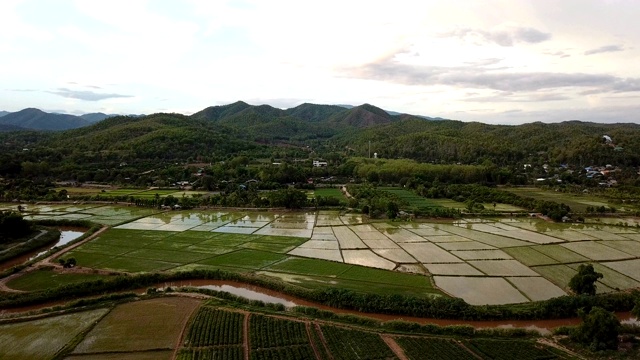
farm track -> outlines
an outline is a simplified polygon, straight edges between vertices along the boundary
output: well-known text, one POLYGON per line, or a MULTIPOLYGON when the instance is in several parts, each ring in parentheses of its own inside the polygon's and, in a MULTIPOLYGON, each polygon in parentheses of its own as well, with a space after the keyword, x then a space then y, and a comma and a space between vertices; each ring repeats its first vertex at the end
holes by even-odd
MULTIPOLYGON (((177 359, 178 354, 182 344, 183 344, 186 332, 195 315, 202 304, 202 301, 199 306, 194 308, 190 316, 186 318, 182 326, 182 329, 179 336, 176 344, 171 358, 173 360, 177 359)), ((202 300, 204 298, 200 297, 190 296, 185 293, 185 297, 198 299, 202 300)), ((197 294, 192 294, 195 295, 197 294)))
POLYGON ((311 322, 309 321, 305 321, 305 327, 309 341, 315 355, 316 359, 320 360, 321 358, 319 351, 317 348, 317 344, 313 340, 311 332, 311 322))
POLYGON ((572 351, 565 347, 560 345, 556 342, 550 340, 546 338, 540 338, 539 340, 538 338, 538 343, 552 347, 562 351, 569 354, 574 357, 580 359, 585 359, 584 357, 579 354, 572 351))
POLYGON ((71 273, 86 273, 108 275, 113 274, 113 272, 109 271, 91 269, 79 267, 75 268, 63 268, 63 266, 52 261, 53 259, 58 257, 69 251, 74 249, 92 240, 110 228, 111 227, 105 225, 99 230, 81 241, 62 249, 30 266, 18 272, 4 278, 0 280, 0 291, 15 293, 23 293, 24 291, 13 289, 7 286, 7 283, 16 278, 30 272, 36 271, 44 267, 52 267, 55 271, 71 273))
POLYGON ((249 360, 250 358, 250 351, 249 330, 249 320, 251 313, 242 311, 245 315, 243 323, 243 336, 244 358, 245 360, 249 360))
POLYGON ((396 342, 391 336, 385 334, 381 334, 380 336, 387 345, 400 360, 409 360, 409 358, 405 355, 404 351, 396 342))
POLYGON ((484 359, 479 355, 469 349, 463 342, 459 340, 455 340, 456 343, 466 351, 470 354, 477 359, 482 360, 484 359))
POLYGON ((334 358, 332 354, 329 349, 327 342, 322 331, 319 323, 317 322, 315 322, 316 331, 317 331, 321 341, 330 359, 333 360, 334 358))

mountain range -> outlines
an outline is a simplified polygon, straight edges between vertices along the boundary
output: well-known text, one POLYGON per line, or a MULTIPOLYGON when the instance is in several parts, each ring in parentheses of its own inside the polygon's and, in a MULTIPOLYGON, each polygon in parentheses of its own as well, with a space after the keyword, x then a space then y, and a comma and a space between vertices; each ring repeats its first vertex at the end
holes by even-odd
POLYGON ((79 116, 67 114, 51 113, 34 108, 28 108, 15 112, 0 111, 0 131, 22 130, 26 129, 31 130, 58 131, 72 129, 87 126, 115 115, 109 115, 101 113, 92 113, 79 116))
MULTIPOLYGON (((190 116, 170 113, 161 113, 144 116, 115 116, 87 125, 89 120, 73 116, 54 114, 56 120, 72 122, 80 128, 63 131, 30 133, 4 132, 5 136, 0 136, 0 152, 26 148, 54 149, 62 153, 73 152, 76 163, 92 162, 97 164, 107 158, 127 162, 139 161, 156 162, 160 160, 178 162, 187 159, 226 159, 241 154, 253 158, 292 157, 307 157, 309 150, 320 156, 341 153, 346 155, 365 156, 376 153, 385 158, 407 158, 425 162, 473 164, 488 161, 499 165, 520 163, 543 162, 582 164, 623 164, 640 166, 640 124, 601 124, 576 121, 548 124, 538 122, 514 126, 432 119, 406 114, 392 114, 378 107, 368 104, 348 108, 344 106, 305 104, 284 110, 265 105, 255 106, 239 101, 228 105, 208 107, 190 116), (604 134, 613 141, 604 142, 604 134)), ((0 125, 0 132, 30 125, 29 117, 38 119, 49 118, 47 114, 35 109, 25 110, 0 117, 0 123, 8 118, 14 120, 0 125)), ((62 130, 49 125, 48 130, 62 130)))
MULTIPOLYGON (((253 106, 241 101, 226 105, 209 107, 193 114, 192 118, 217 122, 224 124, 240 124, 249 125, 257 130, 282 131, 284 136, 296 135, 300 126, 314 128, 320 123, 334 127, 342 125, 353 127, 366 127, 390 122, 402 114, 383 110, 371 105, 365 104, 360 106, 340 105, 319 105, 306 103, 286 110, 279 109, 266 105, 253 106)), ((33 108, 28 108, 17 112, 0 111, 0 131, 31 130, 59 131, 84 127, 118 115, 99 113, 91 113, 78 116, 74 115, 48 112, 33 108)), ((327 133, 321 129, 314 129, 321 133, 327 133)), ((441 119, 418 116, 425 119, 441 119)))

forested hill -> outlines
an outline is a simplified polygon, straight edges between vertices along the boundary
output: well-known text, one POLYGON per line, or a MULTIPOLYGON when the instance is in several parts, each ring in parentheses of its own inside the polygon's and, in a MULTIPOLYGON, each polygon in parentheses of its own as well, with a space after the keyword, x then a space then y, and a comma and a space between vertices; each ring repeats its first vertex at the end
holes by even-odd
POLYGON ((301 141, 319 138, 329 138, 345 130, 366 128, 383 124, 387 124, 400 119, 400 116, 391 116, 385 111, 372 105, 366 104, 348 109, 333 105, 317 105, 305 103, 294 108, 283 110, 266 105, 252 106, 240 101, 229 105, 209 107, 192 115, 192 118, 240 128, 249 134, 253 135, 256 140, 265 141, 301 141))
MULTIPOLYGON (((497 165, 521 165, 527 163, 566 163, 574 165, 623 165, 640 166, 640 126, 635 124, 600 124, 575 121, 554 124, 534 123, 515 126, 493 125, 446 120, 427 119, 406 114, 394 115, 369 104, 348 108, 342 106, 305 104, 286 110, 278 109, 267 105, 255 106, 242 102, 226 105, 209 107, 190 116, 175 114, 155 114, 141 117, 125 116, 111 117, 89 126, 57 133, 0 132, 0 149, 7 154, 26 148, 49 152, 76 161, 99 163, 106 160, 127 162, 141 160, 183 161, 188 160, 219 161, 243 154, 249 157, 277 158, 292 157, 336 158, 354 156, 368 156, 370 150, 384 158, 408 158, 424 162, 477 164, 489 161, 497 165)), ((31 152, 34 161, 48 158, 46 154, 31 152)))
POLYGON ((595 164, 640 165, 640 124, 600 124, 575 121, 551 124, 533 123, 514 126, 471 123, 450 120, 428 121, 411 117, 394 123, 365 129, 356 133, 347 133, 334 137, 336 143, 351 147, 357 154, 366 154, 371 143, 371 151, 379 153, 382 157, 397 158, 409 158, 427 162, 446 162, 478 163, 488 160, 501 165, 551 161, 559 164, 564 163, 591 165, 595 164), (608 143, 603 135, 609 136, 613 141, 608 143))
POLYGON ((189 159, 195 160, 213 155, 224 158, 226 155, 260 147, 237 129, 197 120, 183 115, 159 113, 143 117, 125 116, 112 117, 90 126, 50 135, 47 139, 40 141, 39 145, 56 150, 75 159, 85 158, 89 161, 111 160, 115 161, 160 160, 183 161, 189 159))

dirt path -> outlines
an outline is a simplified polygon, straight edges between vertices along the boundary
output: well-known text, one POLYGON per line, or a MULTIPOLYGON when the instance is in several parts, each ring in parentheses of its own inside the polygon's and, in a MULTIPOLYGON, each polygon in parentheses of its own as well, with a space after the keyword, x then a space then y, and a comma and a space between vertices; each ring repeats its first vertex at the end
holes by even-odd
POLYGON ((456 340, 455 342, 461 347, 474 357, 477 359, 482 360, 484 359, 479 355, 470 350, 462 341, 456 340))
POLYGON ((553 347, 567 353, 576 358, 581 359, 585 359, 584 357, 579 354, 572 351, 565 347, 564 347, 557 343, 553 341, 546 338, 541 338, 537 340, 537 342, 545 345, 553 347))
POLYGON ((178 355, 178 353, 181 347, 181 344, 183 344, 186 333, 188 326, 191 322, 195 316, 195 315, 202 304, 202 301, 198 306, 194 307, 194 309, 190 315, 190 316, 186 318, 186 319, 182 325, 182 329, 179 336, 176 345, 175 343, 175 348, 171 358, 172 360, 176 360, 178 355))
POLYGON ((321 360, 321 357, 319 351, 315 342, 313 339, 311 332, 311 322, 309 321, 305 321, 305 329, 306 329, 309 340, 309 342, 314 352, 316 360, 321 360))
POLYGON ((315 323, 315 326, 323 346, 326 350, 326 352, 331 360, 335 359, 329 349, 328 345, 325 338, 320 326, 318 323, 315 323))
POLYGON ((347 197, 349 199, 353 198, 352 196, 347 190, 346 186, 343 186, 342 185, 341 190, 345 197, 347 197))
POLYGON ((402 348, 397 344, 393 338, 388 335, 382 334, 380 335, 383 340, 400 360, 409 360, 409 359, 405 354, 402 348))
POLYGON ((249 360, 250 358, 250 350, 249 345, 250 347, 249 334, 249 320, 251 313, 247 312, 245 312, 245 316, 243 324, 244 345, 244 360, 249 360))

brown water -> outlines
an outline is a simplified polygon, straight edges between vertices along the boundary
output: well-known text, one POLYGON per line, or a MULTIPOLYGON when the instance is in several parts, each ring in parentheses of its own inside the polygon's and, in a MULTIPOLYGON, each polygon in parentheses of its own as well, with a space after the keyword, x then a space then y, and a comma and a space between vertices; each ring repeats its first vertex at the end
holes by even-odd
MULTIPOLYGON (((300 306, 307 306, 342 314, 348 314, 376 319, 382 321, 389 321, 400 320, 422 324, 433 324, 442 326, 459 325, 470 325, 476 328, 523 328, 537 331, 543 334, 549 334, 551 329, 563 326, 577 325, 581 322, 579 318, 573 318, 542 320, 515 320, 481 321, 458 320, 429 318, 361 312, 354 310, 348 310, 335 308, 293 297, 271 290, 252 285, 229 281, 209 280, 191 280, 164 284, 164 286, 178 287, 189 286, 219 291, 223 291, 252 300, 258 300, 268 303, 279 303, 287 307, 300 306)), ((629 312, 621 312, 616 314, 622 322, 639 323, 629 312)))
POLYGON ((86 229, 73 227, 58 228, 61 232, 61 235, 58 241, 34 250, 4 262, 0 263, 0 272, 33 259, 45 253, 55 247, 64 245, 74 240, 83 235, 86 229))
MULTIPOLYGON (((348 310, 335 308, 290 296, 265 288, 232 281, 212 280, 187 280, 185 281, 168 282, 157 284, 151 287, 162 289, 169 287, 175 288, 184 287, 194 287, 226 292, 252 300, 258 300, 268 303, 282 304, 286 307, 303 306, 313 307, 341 314, 348 314, 370 318, 385 322, 400 320, 422 324, 433 324, 441 326, 462 325, 469 325, 479 329, 484 328, 521 328, 537 331, 544 335, 550 333, 552 329, 562 326, 572 326, 580 323, 580 318, 573 318, 542 320, 512 320, 478 321, 442 319, 360 312, 355 310, 348 310)), ((57 301, 48 303, 19 308, 2 310, 0 313, 13 313, 26 312, 64 304, 71 301, 57 301)), ((623 323, 632 323, 640 325, 639 321, 628 312, 615 313, 623 323)), ((123 292, 133 292, 142 294, 146 292, 146 288, 123 292)))

